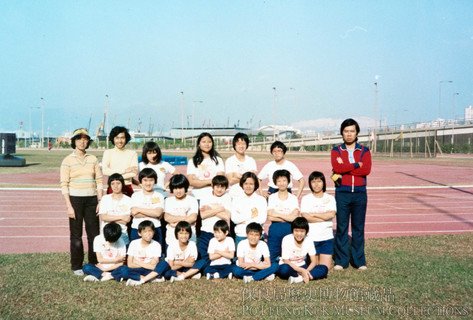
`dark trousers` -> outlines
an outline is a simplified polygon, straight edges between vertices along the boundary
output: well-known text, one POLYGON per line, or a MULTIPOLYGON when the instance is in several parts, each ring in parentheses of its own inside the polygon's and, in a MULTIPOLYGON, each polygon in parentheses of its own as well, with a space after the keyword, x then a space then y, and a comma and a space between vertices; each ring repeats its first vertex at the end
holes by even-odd
POLYGON ((75 213, 75 219, 69 218, 70 239, 71 267, 72 270, 77 270, 82 269, 84 260, 84 248, 82 238, 84 221, 85 223, 85 228, 87 236, 88 248, 88 262, 92 264, 97 264, 97 258, 95 253, 93 250, 93 244, 94 238, 100 233, 99 220, 96 213, 97 204, 98 204, 96 196, 81 197, 70 196, 70 201, 75 213))
POLYGON ((226 264, 222 265, 210 265, 205 268, 204 273, 205 274, 209 273, 211 274, 218 273, 220 278, 227 278, 229 274, 233 272, 233 265, 229 264, 226 264))
POLYGON ((283 238, 287 235, 291 234, 291 224, 287 222, 272 222, 269 228, 268 233, 268 240, 267 242, 270 254, 271 263, 278 263, 278 259, 281 255, 282 250, 281 247, 283 238))
POLYGON ((278 265, 276 264, 271 264, 271 266, 265 269, 259 270, 251 270, 242 268, 238 266, 234 265, 233 270, 233 275, 237 278, 242 278, 245 276, 252 276, 255 281, 260 281, 271 275, 276 273, 278 269, 278 265))
MULTIPOLYGON (((279 270, 278 268, 277 275, 282 279, 287 279, 290 277, 296 277, 299 275, 290 265, 286 264, 281 264, 283 265, 279 265, 279 270)), ((326 278, 328 273, 328 269, 327 266, 323 265, 316 265, 310 272, 313 278, 313 280, 317 280, 326 278)), ((308 265, 304 265, 303 268, 306 269, 308 265)))
POLYGON ((336 192, 335 196, 336 200, 337 210, 336 218, 337 224, 337 228, 334 242, 335 264, 340 265, 345 268, 351 263, 356 268, 366 265, 366 261, 364 247, 365 241, 364 236, 364 232, 367 202, 367 196, 366 192, 350 193, 352 192, 336 192), (351 220, 352 239, 350 244, 348 234, 348 228, 351 220))

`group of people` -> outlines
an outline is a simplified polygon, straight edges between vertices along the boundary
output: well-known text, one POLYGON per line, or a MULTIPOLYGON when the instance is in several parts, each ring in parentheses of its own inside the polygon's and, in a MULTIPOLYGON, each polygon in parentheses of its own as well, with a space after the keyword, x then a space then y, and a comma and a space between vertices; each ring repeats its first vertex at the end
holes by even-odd
POLYGON ((189 161, 186 174, 179 173, 172 165, 163 161, 160 147, 153 140, 144 144, 140 163, 136 152, 125 147, 131 138, 126 127, 114 127, 108 137, 115 148, 104 151, 101 164, 96 157, 87 153, 91 139, 86 129, 76 129, 71 139, 72 153, 63 160, 61 167, 61 187, 69 217, 71 249, 71 268, 75 275, 85 275, 84 281, 125 280, 127 285, 140 285, 147 282, 176 281, 204 276, 208 279, 239 278, 246 282, 273 279, 277 276, 292 283, 306 282, 325 278, 335 261, 334 270, 342 270, 351 265, 360 270, 367 270, 364 249, 364 225, 367 205, 366 178, 371 169, 371 157, 369 149, 357 143, 357 136, 360 130, 358 123, 350 118, 342 123, 340 130, 344 143, 333 148, 331 154, 333 173, 331 177, 336 186, 335 197, 326 192, 327 182, 323 172, 313 171, 308 178, 310 193, 303 196, 305 181, 304 176, 294 163, 284 158, 288 147, 276 140, 269 149, 274 160, 269 162, 258 173, 256 161, 246 153, 249 143, 248 135, 238 132, 233 139, 234 155, 224 161, 215 149, 212 135, 205 132, 198 135, 195 155, 189 161), (88 241, 88 263, 84 265, 84 250, 82 240, 82 230, 84 222, 88 241), (106 195, 102 183, 103 175, 108 176, 106 195), (336 216, 337 230, 334 238, 332 221, 336 216), (348 228, 350 220, 352 233, 351 244, 348 235, 348 228), (268 189, 259 187, 267 180, 268 189), (297 181, 297 191, 292 185, 297 181))

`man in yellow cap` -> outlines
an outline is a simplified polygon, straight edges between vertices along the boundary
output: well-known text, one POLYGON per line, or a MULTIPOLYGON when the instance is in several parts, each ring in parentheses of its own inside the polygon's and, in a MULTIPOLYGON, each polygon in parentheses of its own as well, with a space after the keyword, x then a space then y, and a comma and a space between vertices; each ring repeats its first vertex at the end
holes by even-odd
POLYGON ((87 154, 86 151, 92 141, 88 133, 87 129, 81 128, 75 130, 71 139, 71 147, 75 150, 63 160, 60 170, 60 182, 62 193, 64 197, 67 209, 67 215, 69 219, 71 263, 71 268, 74 274, 79 276, 83 275, 82 269, 84 257, 84 249, 82 239, 83 224, 85 221, 85 227, 87 235, 88 247, 88 262, 92 264, 97 264, 97 258, 93 248, 93 243, 94 239, 99 233, 99 220, 97 214, 98 208, 98 204, 102 196, 102 174, 98 160, 94 155, 87 154))

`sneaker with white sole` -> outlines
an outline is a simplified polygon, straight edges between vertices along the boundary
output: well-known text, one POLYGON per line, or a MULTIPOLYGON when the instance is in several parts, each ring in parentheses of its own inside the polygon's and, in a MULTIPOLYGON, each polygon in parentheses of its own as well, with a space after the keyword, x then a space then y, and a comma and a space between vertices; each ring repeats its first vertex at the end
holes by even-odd
POLYGON ((108 281, 114 279, 112 275, 110 274, 112 273, 108 273, 108 272, 104 274, 100 280, 100 281, 105 282, 103 281, 108 281))
POLYGON ((165 282, 165 278, 163 277, 157 277, 150 282, 154 283, 158 283, 165 282))
POLYGON ((86 275, 88 276, 84 277, 83 281, 86 282, 97 282, 100 280, 95 277, 96 276, 90 275, 86 275))
POLYGON ((82 269, 77 269, 79 270, 73 270, 73 274, 77 276, 84 276, 84 273, 82 269))
POLYGON ((364 271, 368 269, 366 265, 364 265, 357 268, 359 269, 357 270, 364 271))
POLYGON ((333 268, 333 270, 335 270, 339 271, 344 269, 343 266, 339 265, 335 265, 333 268))
POLYGON ((299 275, 300 276, 294 277, 290 276, 288 280, 289 284, 302 283, 303 281, 303 277, 299 275))
POLYGON ((139 286, 143 283, 141 281, 137 281, 132 279, 128 279, 126 283, 126 286, 139 286))
POLYGON ((269 276, 264 279, 268 281, 273 281, 275 279, 275 275, 273 274, 269 275, 269 276))
POLYGON ((252 276, 243 276, 243 280, 245 284, 248 283, 252 282, 254 280, 252 276))
POLYGON ((209 273, 206 274, 206 279, 209 280, 213 279, 212 278, 212 275, 209 273))
POLYGON ((213 276, 214 278, 215 279, 219 279, 220 277, 219 273, 217 271, 216 274, 215 272, 213 276))
POLYGON ((233 276, 233 274, 231 273, 229 273, 228 278, 230 280, 232 280, 233 276))
POLYGON ((201 279, 201 275, 202 277, 201 273, 199 273, 195 274, 195 275, 190 278, 192 279, 201 279))
POLYGON ((178 276, 173 276, 170 278, 170 282, 172 283, 175 282, 182 281, 185 279, 180 275, 178 276))

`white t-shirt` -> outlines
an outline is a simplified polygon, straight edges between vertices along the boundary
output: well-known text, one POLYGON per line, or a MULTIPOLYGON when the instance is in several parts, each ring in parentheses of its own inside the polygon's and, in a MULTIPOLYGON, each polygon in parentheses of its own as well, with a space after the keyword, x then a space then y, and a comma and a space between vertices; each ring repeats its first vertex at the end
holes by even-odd
MULTIPOLYGON (((105 240, 104 236, 101 234, 94 238, 93 247, 94 252, 102 255, 103 259, 111 261, 116 260, 119 256, 126 257, 126 245, 120 237, 116 242, 112 243, 105 240)), ((117 262, 112 263, 98 263, 98 267, 108 268, 117 262)))
MULTIPOLYGON (((291 174, 291 178, 294 180, 300 180, 304 176, 294 163, 288 160, 284 160, 283 164, 277 164, 274 160, 267 163, 262 169, 258 175, 259 180, 263 180, 268 179, 268 186, 277 189, 277 187, 273 181, 273 174, 276 170, 280 170, 284 169, 288 170, 291 174)), ((287 188, 292 188, 292 182, 291 180, 287 188)))
MULTIPOLYGON (((200 207, 207 206, 214 207, 219 206, 223 206, 227 210, 231 211, 232 204, 231 203, 231 197, 226 193, 219 197, 212 194, 208 196, 201 199, 200 202, 200 207)), ((212 233, 214 224, 222 218, 215 216, 209 217, 211 218, 202 219, 201 231, 206 231, 204 232, 212 233)))
MULTIPOLYGON (((331 195, 324 192, 323 197, 319 198, 315 197, 312 192, 302 197, 301 202, 301 213, 321 213, 329 211, 336 211, 336 205, 335 198, 331 195)), ((313 223, 309 223, 309 232, 307 237, 314 241, 323 241, 333 239, 332 220, 326 221, 313 223)))
MULTIPOLYGON (((175 216, 180 216, 184 217, 199 213, 198 212, 198 202, 193 196, 187 195, 184 199, 178 199, 174 196, 169 197, 165 199, 165 204, 164 209, 165 213, 175 216)), ((175 237, 174 232, 175 228, 168 224, 166 226, 166 242, 169 246, 172 243, 178 241, 175 237)), ((196 235, 195 224, 191 225, 193 234, 196 235)))
POLYGON ((139 171, 140 171, 145 168, 150 168, 154 170, 157 174, 158 179, 157 180, 156 187, 158 187, 164 190, 165 188, 165 182, 166 174, 173 174, 176 170, 174 166, 173 167, 170 163, 163 161, 159 162, 161 163, 155 164, 150 164, 152 163, 145 164, 144 162, 140 162, 139 165, 139 171))
MULTIPOLYGON (((201 164, 196 167, 193 162, 192 158, 188 159, 187 175, 191 175, 191 174, 195 175, 196 179, 201 180, 206 180, 211 179, 216 176, 218 172, 225 172, 224 162, 221 157, 217 157, 218 163, 217 165, 211 158, 204 158, 201 164)), ((201 199, 208 194, 209 190, 211 191, 211 186, 201 188, 193 188, 192 193, 197 199, 201 199)))
MULTIPOLYGON (((237 250, 237 258, 244 258, 244 263, 257 263, 261 262, 264 258, 269 257, 269 249, 266 243, 260 240, 255 248, 251 248, 248 239, 246 239, 239 242, 237 250)), ((237 265, 239 265, 238 262, 237 260, 237 265)))
POLYGON ((149 263, 155 258, 159 258, 161 255, 161 245, 156 241, 152 239, 148 246, 142 247, 142 239, 137 239, 130 242, 128 250, 128 256, 132 256, 136 259, 144 263, 149 263))
POLYGON ((316 253, 313 241, 312 241, 306 237, 302 242, 301 246, 298 246, 294 238, 293 234, 289 234, 284 237, 282 241, 282 252, 281 257, 280 264, 284 264, 283 259, 289 260, 297 266, 301 266, 305 264, 305 260, 307 255, 312 256, 316 254, 316 253))
MULTIPOLYGON (((251 157, 246 154, 243 163, 235 156, 237 155, 233 155, 227 159, 225 163, 225 171, 228 175, 228 173, 237 173, 241 175, 247 172, 256 172, 257 168, 256 161, 251 157)), ((229 193, 231 198, 245 195, 244 194, 243 190, 240 186, 239 183, 232 184, 229 189, 229 193)))
MULTIPOLYGON (((164 210, 164 197, 158 192, 153 191, 153 193, 148 195, 141 190, 132 194, 132 207, 148 209, 152 209, 163 208, 164 210)), ((137 229, 139 224, 144 220, 148 220, 153 222, 155 228, 161 227, 161 223, 159 219, 151 217, 140 218, 134 217, 132 221, 132 228, 137 229)))
POLYGON ((245 196, 236 198, 232 200, 231 220, 235 223, 235 235, 242 237, 246 237, 246 227, 249 223, 254 222, 258 223, 262 225, 266 222, 267 216, 267 206, 266 199, 260 195, 255 192, 250 196, 245 195, 245 196))
MULTIPOLYGON (((124 195, 118 200, 113 199, 112 194, 108 194, 103 196, 100 202, 99 209, 99 215, 103 214, 114 215, 130 216, 131 212, 132 202, 130 197, 124 195)), ((123 233, 127 233, 127 226, 124 224, 120 224, 123 233)), ((101 228, 103 234, 103 228, 108 222, 102 221, 101 228)))
POLYGON ((290 215, 295 209, 299 209, 299 206, 298 199, 294 194, 288 193, 288 197, 284 200, 279 198, 279 193, 274 193, 269 196, 268 201, 268 212, 269 210, 273 210, 278 214, 290 215))
MULTIPOLYGON (((209 255, 215 253, 216 250, 220 251, 224 251, 227 250, 235 252, 235 245, 234 241, 231 237, 227 236, 222 242, 218 241, 215 237, 210 240, 208 248, 208 253, 209 255)), ((210 265, 221 265, 232 264, 231 259, 226 258, 224 257, 220 257, 220 258, 213 260, 211 260, 210 265)))
POLYGON ((195 242, 190 240, 187 246, 184 251, 180 248, 179 243, 178 241, 172 242, 174 243, 169 244, 167 251, 166 261, 170 262, 171 261, 183 261, 187 259, 189 257, 193 257, 196 261, 198 254, 197 247, 195 243, 195 242))

